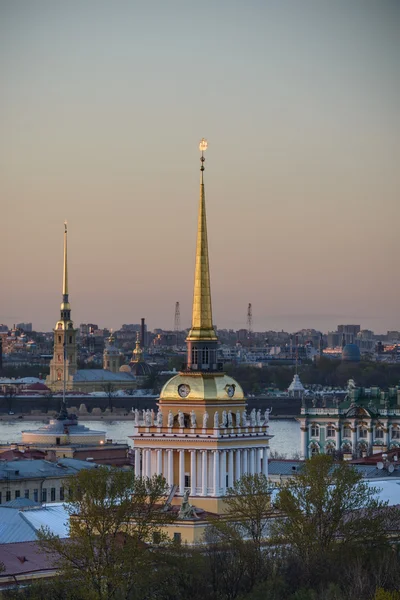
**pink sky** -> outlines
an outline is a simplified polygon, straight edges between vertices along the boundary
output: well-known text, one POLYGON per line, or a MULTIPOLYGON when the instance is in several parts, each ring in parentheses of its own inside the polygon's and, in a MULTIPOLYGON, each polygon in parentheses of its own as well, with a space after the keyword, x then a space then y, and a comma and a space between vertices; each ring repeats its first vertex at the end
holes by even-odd
POLYGON ((58 316, 61 297, 63 220, 69 220, 70 297, 75 324, 88 321, 115 328, 146 316, 149 327, 173 328, 175 302, 180 300, 182 326, 190 326, 199 179, 198 140, 204 136, 209 142, 205 172, 214 320, 218 327, 245 328, 247 304, 252 301, 255 330, 315 327, 327 331, 341 322, 355 322, 379 332, 400 328, 399 297, 400 84, 398 72, 400 9, 398 1, 274 2, 203 2, 201 12, 197 2, 129 2, 24 0, 17 3, 0 1, 0 195, 2 208, 0 322, 32 321, 36 329, 52 329, 58 316))

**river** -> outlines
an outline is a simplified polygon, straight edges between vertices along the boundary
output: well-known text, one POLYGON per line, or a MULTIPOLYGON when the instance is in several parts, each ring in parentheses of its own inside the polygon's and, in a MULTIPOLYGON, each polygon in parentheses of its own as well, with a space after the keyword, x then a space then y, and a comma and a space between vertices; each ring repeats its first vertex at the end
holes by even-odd
MULTIPOLYGON (((289 458, 300 451, 300 431, 298 422, 290 419, 274 419, 270 421, 270 434, 274 436, 270 442, 271 451, 275 451, 289 458)), ((113 441, 132 444, 132 440, 127 437, 133 433, 133 421, 116 420, 114 421, 103 420, 99 421, 83 420, 80 422, 91 429, 106 431, 107 437, 113 439, 113 441)), ((28 421, 16 420, 18 421, 0 422, 0 443, 14 443, 21 442, 21 431, 36 429, 48 421, 41 420, 35 421, 28 421)))

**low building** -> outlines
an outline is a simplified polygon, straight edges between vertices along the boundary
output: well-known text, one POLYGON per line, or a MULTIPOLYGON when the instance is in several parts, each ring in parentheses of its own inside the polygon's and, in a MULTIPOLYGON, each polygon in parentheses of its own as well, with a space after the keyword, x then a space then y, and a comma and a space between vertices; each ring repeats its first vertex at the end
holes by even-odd
POLYGON ((301 433, 301 455, 306 458, 318 453, 343 454, 345 459, 350 459, 382 452, 394 448, 400 448, 400 386, 384 391, 377 387, 372 387, 368 389, 356 387, 353 380, 349 380, 347 393, 342 402, 337 398, 328 398, 308 400, 304 398, 301 414, 297 419, 300 423, 301 433))
MULTIPOLYGON (((0 463, 0 505, 19 499, 31 500, 35 503, 48 503, 61 502, 65 500, 68 487, 68 480, 83 469, 92 469, 98 466, 92 462, 66 458, 52 462, 45 460, 13 460, 0 463)), ((0 517, 0 524, 4 520, 0 517)))

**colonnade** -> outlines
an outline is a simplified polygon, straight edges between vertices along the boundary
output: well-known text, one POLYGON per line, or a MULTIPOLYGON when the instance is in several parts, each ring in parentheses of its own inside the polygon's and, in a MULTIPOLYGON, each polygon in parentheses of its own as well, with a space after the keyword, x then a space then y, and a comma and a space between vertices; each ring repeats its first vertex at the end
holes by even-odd
POLYGON ((268 477, 268 446, 250 448, 209 450, 205 449, 177 449, 135 448, 135 472, 137 476, 150 477, 156 474, 163 475, 166 479, 169 486, 178 484, 179 494, 183 494, 185 489, 190 488, 190 496, 224 496, 227 488, 232 486, 242 475, 247 473, 251 474, 262 473, 268 477), (177 453, 179 457, 175 474, 178 480, 174 482, 174 459, 177 453), (184 470, 186 463, 189 462, 189 471, 184 470), (187 453, 190 453, 190 460, 186 461, 187 453))

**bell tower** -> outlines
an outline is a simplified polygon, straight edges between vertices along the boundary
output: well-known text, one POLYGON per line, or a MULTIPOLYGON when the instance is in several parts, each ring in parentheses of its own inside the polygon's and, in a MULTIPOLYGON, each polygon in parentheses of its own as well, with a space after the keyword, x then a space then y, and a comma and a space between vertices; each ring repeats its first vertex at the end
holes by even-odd
POLYGON ((64 226, 64 248, 63 271, 63 286, 62 301, 60 309, 60 319, 58 320, 54 329, 54 346, 53 357, 50 363, 50 375, 45 379, 52 389, 58 391, 63 389, 64 381, 67 389, 72 388, 73 376, 77 370, 77 355, 76 330, 71 319, 71 307, 69 302, 68 283, 67 239, 67 224, 65 221, 64 226))

